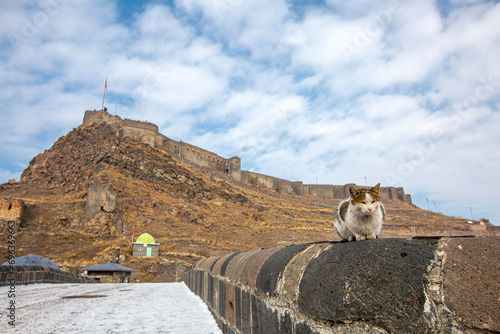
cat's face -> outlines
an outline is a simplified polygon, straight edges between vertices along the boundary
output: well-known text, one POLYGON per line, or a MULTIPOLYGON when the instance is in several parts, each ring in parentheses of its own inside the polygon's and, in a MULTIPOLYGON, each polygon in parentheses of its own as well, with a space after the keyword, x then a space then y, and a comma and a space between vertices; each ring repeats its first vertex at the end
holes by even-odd
POLYGON ((355 209, 361 212, 366 215, 370 215, 373 214, 380 200, 379 197, 379 193, 380 183, 374 187, 368 190, 364 189, 359 190, 351 186, 349 190, 351 194, 351 202, 355 209))

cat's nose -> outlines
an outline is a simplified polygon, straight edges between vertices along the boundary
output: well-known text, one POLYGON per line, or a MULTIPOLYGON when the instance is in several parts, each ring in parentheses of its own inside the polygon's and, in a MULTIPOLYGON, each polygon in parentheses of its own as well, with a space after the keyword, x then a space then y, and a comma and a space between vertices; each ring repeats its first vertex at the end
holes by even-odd
POLYGON ((368 211, 371 212, 372 210, 372 208, 368 208, 368 211))

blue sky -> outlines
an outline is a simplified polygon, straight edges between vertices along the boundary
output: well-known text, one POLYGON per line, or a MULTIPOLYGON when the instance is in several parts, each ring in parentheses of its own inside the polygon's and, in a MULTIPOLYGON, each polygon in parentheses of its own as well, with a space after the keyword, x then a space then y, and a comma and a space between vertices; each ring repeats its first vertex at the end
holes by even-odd
POLYGON ((500 225, 497 190, 500 186, 500 112, 500 3, 491 1, 460 0, 446 1, 360 1, 206 0, 135 1, 89 0, 47 0, 38 2, 19 0, 0 3, 0 92, 1 112, 0 183, 19 178, 31 158, 49 148, 55 140, 81 124, 84 110, 101 107, 104 81, 108 77, 107 109, 121 116, 156 123, 164 135, 200 146, 225 157, 238 156, 242 159, 242 168, 291 180, 327 184, 364 183, 404 187, 420 207, 428 209, 426 197, 432 210, 470 218, 470 207, 475 218, 487 218, 500 225))

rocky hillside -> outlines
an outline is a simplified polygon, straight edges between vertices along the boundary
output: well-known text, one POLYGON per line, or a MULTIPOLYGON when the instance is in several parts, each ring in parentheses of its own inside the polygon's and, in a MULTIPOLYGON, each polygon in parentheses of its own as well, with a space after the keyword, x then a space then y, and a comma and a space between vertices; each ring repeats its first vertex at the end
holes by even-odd
MULTIPOLYGON (((210 178, 176 161, 166 152, 118 134, 115 128, 104 123, 78 127, 61 138, 48 150, 32 159, 19 181, 0 185, 0 198, 21 199, 26 203, 16 242, 18 255, 37 254, 49 258, 65 270, 76 272, 80 267, 114 261, 139 271, 132 277, 137 281, 153 281, 171 279, 185 267, 202 257, 222 255, 227 253, 316 241, 339 239, 331 223, 337 200, 332 201, 310 196, 284 197, 274 191, 254 188, 249 185, 238 186, 219 179, 210 178), (160 257, 147 259, 130 256, 133 229, 135 238, 146 231, 160 243, 160 257)), ((387 218, 381 237, 410 237, 415 234, 469 234, 490 235, 494 233, 488 224, 454 218, 423 210, 405 202, 386 200, 387 218)), ((6 243, 0 243, 0 262, 7 259, 6 243)))

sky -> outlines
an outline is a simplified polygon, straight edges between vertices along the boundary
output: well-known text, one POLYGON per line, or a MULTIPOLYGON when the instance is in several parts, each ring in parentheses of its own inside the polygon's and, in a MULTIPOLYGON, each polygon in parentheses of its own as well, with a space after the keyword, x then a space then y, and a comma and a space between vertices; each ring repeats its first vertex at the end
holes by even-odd
POLYGON ((81 124, 85 109, 101 109, 105 81, 107 77, 105 105, 112 114, 158 124, 161 133, 174 140, 182 140, 227 158, 238 155, 244 169, 293 181, 340 185, 348 183, 402 187, 412 195, 413 203, 423 208, 465 218, 486 218, 499 226, 500 152, 500 4, 496 1, 456 0, 380 1, 190 0, 152 1, 98 0, 20 0, 0 2, 0 103, 0 183, 19 178, 32 157, 50 148, 53 142, 81 124))

